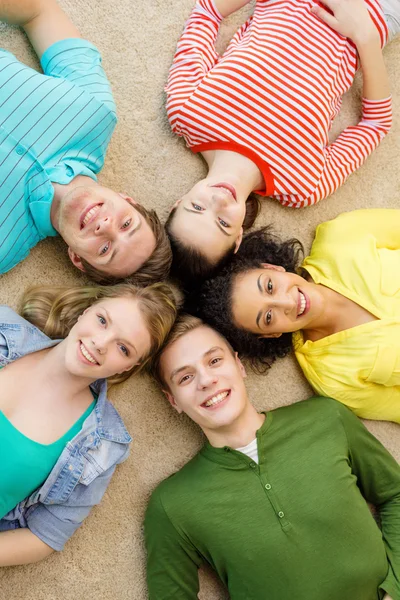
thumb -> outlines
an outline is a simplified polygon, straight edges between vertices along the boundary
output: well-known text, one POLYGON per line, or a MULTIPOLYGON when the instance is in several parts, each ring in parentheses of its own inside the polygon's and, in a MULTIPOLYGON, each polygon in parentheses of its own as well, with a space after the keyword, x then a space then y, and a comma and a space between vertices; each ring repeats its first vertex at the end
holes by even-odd
POLYGON ((334 29, 336 29, 337 25, 337 19, 329 12, 320 6, 316 4, 313 4, 310 9, 312 13, 323 21, 328 25, 334 29))

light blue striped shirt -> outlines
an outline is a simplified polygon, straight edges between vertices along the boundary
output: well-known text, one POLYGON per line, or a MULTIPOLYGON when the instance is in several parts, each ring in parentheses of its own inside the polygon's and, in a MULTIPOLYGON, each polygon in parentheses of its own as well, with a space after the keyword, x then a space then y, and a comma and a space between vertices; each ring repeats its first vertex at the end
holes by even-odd
POLYGON ((54 191, 51 182, 66 184, 79 175, 87 175, 96 181, 96 175, 102 168, 108 144, 116 124, 116 111, 109 83, 101 65, 101 57, 96 47, 83 39, 67 39, 56 43, 47 49, 40 60, 44 75, 26 66, 10 53, 0 49, 0 273, 5 273, 26 257, 32 247, 45 237, 58 235, 50 220, 50 212, 54 191))

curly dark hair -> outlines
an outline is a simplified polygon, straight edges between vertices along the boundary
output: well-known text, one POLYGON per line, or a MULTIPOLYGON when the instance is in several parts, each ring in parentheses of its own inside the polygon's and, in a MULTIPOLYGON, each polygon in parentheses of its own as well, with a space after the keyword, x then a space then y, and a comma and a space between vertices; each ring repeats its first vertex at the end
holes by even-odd
POLYGON ((226 338, 241 357, 248 360, 253 370, 259 373, 264 373, 272 364, 276 358, 284 357, 291 350, 291 333, 285 333, 278 338, 262 338, 235 325, 232 312, 232 292, 234 283, 237 276, 250 270, 260 267, 261 263, 269 263, 283 266, 288 272, 295 272, 304 254, 303 246, 299 240, 293 239, 282 241, 272 233, 270 227, 265 227, 249 234, 244 237, 240 249, 229 264, 216 276, 204 282, 196 296, 188 297, 186 308, 216 329, 226 338))
MULTIPOLYGON (((171 227, 176 210, 176 206, 171 211, 165 224, 165 228, 169 236, 173 257, 171 269, 171 276, 177 279, 182 285, 185 291, 189 292, 194 289, 198 289, 201 283, 207 278, 213 277, 231 260, 235 253, 235 244, 215 263, 209 260, 206 255, 197 248, 183 244, 177 236, 172 234, 171 227)), ((246 212, 242 228, 246 231, 253 225, 260 211, 261 205, 258 197, 252 193, 248 198, 246 202, 246 212)))

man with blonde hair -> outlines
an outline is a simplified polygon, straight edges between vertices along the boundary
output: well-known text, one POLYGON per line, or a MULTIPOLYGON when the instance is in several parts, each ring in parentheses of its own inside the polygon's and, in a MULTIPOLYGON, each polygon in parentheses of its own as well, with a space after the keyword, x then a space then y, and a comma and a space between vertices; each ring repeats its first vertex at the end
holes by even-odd
POLYGON ((245 369, 233 350, 221 335, 194 317, 184 315, 177 322, 164 349, 154 364, 154 373, 173 408, 186 414, 200 426, 207 439, 201 451, 179 471, 161 483, 151 497, 145 520, 145 533, 148 556, 148 586, 151 600, 195 600, 199 591, 198 568, 203 564, 210 564, 228 589, 232 600, 296 599, 301 600, 400 600, 400 467, 393 458, 345 406, 329 398, 314 398, 265 413, 258 413, 249 401, 245 386, 245 369), (381 531, 371 515, 367 502, 376 505, 380 513, 381 531))

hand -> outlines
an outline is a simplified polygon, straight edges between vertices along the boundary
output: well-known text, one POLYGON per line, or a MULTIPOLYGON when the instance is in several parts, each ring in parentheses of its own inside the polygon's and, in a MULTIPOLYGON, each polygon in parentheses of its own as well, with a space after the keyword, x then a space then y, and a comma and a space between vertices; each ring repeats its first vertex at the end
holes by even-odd
POLYGON ((37 17, 41 11, 43 3, 43 0, 0 0, 0 20, 7 22, 9 24, 23 27, 26 24, 37 17))
POLYGON ((386 594, 383 599, 384 600, 393 600, 390 596, 386 594))
POLYGON ((322 0, 322 2, 331 12, 328 11, 316 4, 311 7, 311 11, 318 17, 333 29, 343 36, 351 39, 357 46, 363 44, 379 39, 379 34, 370 16, 364 0, 322 0))

